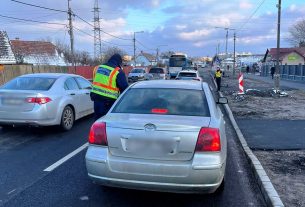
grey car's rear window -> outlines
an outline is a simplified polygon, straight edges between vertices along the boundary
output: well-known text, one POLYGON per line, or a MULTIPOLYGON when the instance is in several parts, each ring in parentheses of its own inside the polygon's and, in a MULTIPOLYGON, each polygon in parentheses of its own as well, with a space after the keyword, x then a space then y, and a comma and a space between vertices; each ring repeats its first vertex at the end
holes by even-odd
POLYGON ((210 115, 209 109, 205 95, 203 91, 196 90, 176 89, 166 89, 162 88, 158 89, 145 89, 147 88, 139 89, 141 88, 134 89, 130 88, 124 95, 116 105, 112 112, 113 113, 120 113, 143 114, 163 114, 170 115, 193 116, 200 116, 209 117, 210 115))
POLYGON ((179 77, 196 77, 196 73, 190 73, 184 72, 180 72, 178 76, 179 77))
POLYGON ((149 72, 150 73, 155 73, 164 74, 164 70, 161 68, 151 68, 149 72))
POLYGON ((56 80, 56 78, 42 77, 19 77, 10 81, 3 86, 2 89, 13 90, 37 90, 46 91, 50 89, 56 80))

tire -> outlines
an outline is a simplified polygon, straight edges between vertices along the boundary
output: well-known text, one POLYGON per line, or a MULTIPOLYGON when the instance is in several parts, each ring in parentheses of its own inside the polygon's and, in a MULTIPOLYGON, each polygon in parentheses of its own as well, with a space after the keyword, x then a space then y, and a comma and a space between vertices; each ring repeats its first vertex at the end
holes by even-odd
POLYGON ((13 129, 15 127, 12 125, 0 125, 0 127, 1 127, 3 131, 8 131, 13 129))
POLYGON ((225 181, 224 177, 220 186, 219 186, 215 192, 216 196, 217 195, 221 194, 224 190, 225 186, 225 181))
POLYGON ((73 126, 75 119, 75 115, 73 110, 70 106, 66 106, 63 111, 61 119, 61 123, 60 126, 63 131, 69 131, 73 126))

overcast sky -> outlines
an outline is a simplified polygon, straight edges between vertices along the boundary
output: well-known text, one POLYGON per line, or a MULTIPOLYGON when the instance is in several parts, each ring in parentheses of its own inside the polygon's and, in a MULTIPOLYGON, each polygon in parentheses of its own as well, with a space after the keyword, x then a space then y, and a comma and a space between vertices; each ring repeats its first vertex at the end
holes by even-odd
MULTIPOLYGON (((136 35, 136 39, 141 43, 137 43, 137 51, 144 51, 154 53, 156 48, 160 45, 160 52, 170 50, 184 52, 192 56, 211 56, 215 54, 217 44, 220 43, 220 51, 225 51, 225 29, 215 29, 215 27, 228 27, 237 29, 237 52, 264 53, 267 48, 276 47, 277 0, 265 0, 261 7, 257 10, 262 0, 154 0, 99 0, 100 12, 102 30, 113 35, 128 40, 122 40, 103 33, 101 38, 107 42, 102 44, 103 48, 110 46, 109 42, 119 46, 131 55, 133 52, 132 40, 134 31, 145 31, 136 35), (249 21, 249 19, 256 10, 257 11, 249 21)), ((66 26, 24 22, 0 17, 0 30, 6 30, 11 40, 17 37, 23 40, 36 40, 45 38, 59 39, 69 44, 69 37, 66 26)), ((1 0, 0 15, 56 23, 67 24, 67 14, 56 11, 51 11, 19 4, 8 0, 1 0)), ((282 38, 281 43, 283 47, 290 47, 289 43, 286 39, 289 35, 288 31, 289 27, 301 19, 305 19, 305 0, 284 0, 282 14, 282 38)), ((94 0, 72 0, 71 3, 73 12, 85 20, 92 22, 93 18, 93 12, 94 0)), ((75 29, 75 49, 80 50, 85 50, 93 54, 93 38, 75 29)), ((67 10, 67 0, 19 0, 24 2, 61 10, 67 10)), ((75 17, 73 23, 76 28, 93 35, 92 27, 75 17)), ((230 30, 228 51, 231 52, 233 48, 233 32, 230 30)))

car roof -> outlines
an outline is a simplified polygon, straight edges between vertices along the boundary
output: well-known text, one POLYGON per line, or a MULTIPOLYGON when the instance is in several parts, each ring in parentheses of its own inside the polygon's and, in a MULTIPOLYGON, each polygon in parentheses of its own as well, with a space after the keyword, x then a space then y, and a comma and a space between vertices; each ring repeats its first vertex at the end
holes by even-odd
POLYGON ((19 77, 42 77, 53 78, 68 77, 81 77, 79 76, 74 74, 60 73, 36 73, 32 74, 26 74, 19 77))
POLYGON ((145 70, 145 68, 140 68, 136 67, 138 68, 133 68, 132 70, 138 69, 145 70))
POLYGON ((149 81, 144 81, 138 82, 131 86, 131 88, 170 88, 181 89, 185 89, 202 90, 202 87, 208 87, 208 85, 206 82, 192 81, 174 80, 151 80, 149 81))

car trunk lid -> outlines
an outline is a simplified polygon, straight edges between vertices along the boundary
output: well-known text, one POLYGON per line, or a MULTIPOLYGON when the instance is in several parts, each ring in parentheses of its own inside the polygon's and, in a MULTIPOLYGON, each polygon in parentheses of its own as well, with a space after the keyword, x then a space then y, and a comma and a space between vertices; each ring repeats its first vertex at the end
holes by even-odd
POLYGON ((167 160, 188 160, 192 159, 197 140, 198 134, 202 126, 203 127, 208 127, 210 122, 210 117, 181 116, 165 115, 125 114, 111 114, 104 120, 107 124, 107 134, 110 153, 117 156, 146 159, 167 160))

